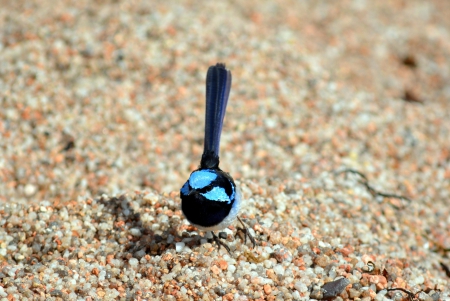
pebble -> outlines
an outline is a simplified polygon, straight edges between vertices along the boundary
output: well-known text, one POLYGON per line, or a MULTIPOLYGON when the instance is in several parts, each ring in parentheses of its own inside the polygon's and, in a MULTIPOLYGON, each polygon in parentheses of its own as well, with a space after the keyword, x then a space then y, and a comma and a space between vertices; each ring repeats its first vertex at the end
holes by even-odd
POLYGON ((36 192, 37 191, 37 187, 35 185, 31 184, 26 184, 24 188, 24 192, 27 197, 33 196, 36 192))
POLYGON ((284 269, 282 265, 278 264, 274 266, 273 269, 276 275, 284 275, 285 270, 284 269))
POLYGON ((275 258, 279 263, 284 262, 291 262, 292 260, 292 255, 290 251, 286 249, 282 248, 277 250, 273 254, 275 258))
POLYGON ((314 259, 314 263, 319 266, 321 267, 325 267, 327 266, 329 261, 327 256, 325 255, 321 255, 323 256, 318 256, 314 259))
POLYGON ((433 298, 431 296, 424 292, 420 292, 418 295, 418 299, 422 301, 433 301, 433 298))
POLYGON ((135 258, 130 258, 129 261, 130 266, 135 267, 139 264, 139 261, 135 258))
POLYGON ((141 229, 136 228, 132 228, 131 230, 130 228, 130 234, 134 236, 138 237, 142 236, 142 234, 140 230, 141 229))
POLYGON ((348 279, 344 278, 339 278, 341 279, 333 280, 335 281, 325 283, 322 288, 323 294, 323 298, 327 299, 335 297, 341 293, 350 282, 348 279))
POLYGON ((321 289, 314 289, 311 294, 311 298, 318 299, 318 300, 323 299, 323 293, 321 289))
POLYGON ((185 243, 183 242, 179 242, 177 243, 176 244, 176 252, 181 252, 185 246, 185 243))
POLYGON ((303 293, 307 291, 308 291, 308 289, 306 285, 302 282, 301 281, 297 281, 296 283, 295 281, 294 288, 301 293, 303 293))

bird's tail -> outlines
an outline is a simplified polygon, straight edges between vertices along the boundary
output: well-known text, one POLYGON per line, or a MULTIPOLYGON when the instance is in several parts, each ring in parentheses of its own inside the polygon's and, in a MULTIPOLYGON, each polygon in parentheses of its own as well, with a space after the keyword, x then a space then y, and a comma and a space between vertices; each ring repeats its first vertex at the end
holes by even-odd
POLYGON ((219 154, 220 140, 223 124, 225 114, 229 96, 232 79, 231 72, 225 68, 224 64, 219 63, 214 66, 209 67, 206 80, 206 102, 205 125, 204 150, 201 162, 201 168, 218 168, 219 160, 219 154))

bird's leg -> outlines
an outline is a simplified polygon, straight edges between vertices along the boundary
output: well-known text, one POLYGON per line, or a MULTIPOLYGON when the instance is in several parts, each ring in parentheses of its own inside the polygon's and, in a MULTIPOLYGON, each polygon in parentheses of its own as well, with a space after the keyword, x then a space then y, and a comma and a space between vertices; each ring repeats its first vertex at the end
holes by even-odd
POLYGON ((231 256, 231 252, 229 247, 228 246, 228 245, 221 241, 219 237, 212 231, 211 231, 213 238, 219 249, 220 251, 220 247, 223 246, 227 251, 231 256))
POLYGON ((246 243, 247 235, 252 243, 254 249, 256 245, 256 240, 254 238, 250 233, 248 229, 244 223, 239 216, 237 217, 240 223, 242 224, 243 228, 239 227, 237 227, 237 231, 239 232, 243 232, 244 234, 244 241, 245 245, 246 243))

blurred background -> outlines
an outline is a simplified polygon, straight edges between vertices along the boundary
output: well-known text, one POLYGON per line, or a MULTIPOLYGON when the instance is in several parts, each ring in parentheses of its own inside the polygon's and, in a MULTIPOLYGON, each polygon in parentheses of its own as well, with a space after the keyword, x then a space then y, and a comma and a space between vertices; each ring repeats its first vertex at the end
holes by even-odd
POLYGON ((289 1, 42 1, 0 1, 0 202, 67 201, 82 196, 112 195, 137 190, 154 189, 159 192, 177 191, 199 163, 203 148, 204 84, 207 67, 218 62, 224 62, 234 75, 221 145, 221 167, 236 179, 280 179, 309 178, 344 167, 359 169, 373 179, 382 179, 384 189, 427 200, 447 200, 450 191, 450 1, 289 1))

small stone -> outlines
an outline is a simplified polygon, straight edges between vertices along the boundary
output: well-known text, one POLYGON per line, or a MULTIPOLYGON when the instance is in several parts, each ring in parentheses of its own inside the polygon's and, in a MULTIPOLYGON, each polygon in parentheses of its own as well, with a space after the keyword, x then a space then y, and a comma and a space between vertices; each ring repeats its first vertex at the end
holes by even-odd
POLYGON ((141 230, 137 228, 131 228, 130 230, 130 234, 136 237, 138 237, 142 236, 141 230))
POLYGON ((268 260, 265 260, 263 264, 265 265, 263 266, 267 269, 270 269, 271 268, 273 264, 272 261, 268 260))
POLYGON ((413 278, 413 282, 417 285, 423 284, 425 280, 425 279, 423 275, 420 275, 414 279, 413 278))
POLYGON ((319 266, 323 268, 327 266, 329 261, 328 256, 324 255, 320 255, 322 256, 318 256, 314 259, 314 263, 319 266))
POLYGON ((308 289, 306 285, 302 282, 301 281, 297 281, 294 285, 294 288, 301 293, 303 293, 307 291, 308 289))
POLYGON ((21 253, 17 253, 14 255, 14 259, 17 261, 21 261, 25 259, 24 255, 20 254, 21 253))
POLYGON ((345 257, 347 257, 354 252, 354 248, 351 246, 345 246, 345 247, 339 250, 345 257))
POLYGON ((440 300, 440 296, 439 292, 432 292, 434 291, 430 292, 430 296, 432 297, 433 301, 437 301, 440 300))
POLYGON ((142 249, 138 251, 133 254, 134 257, 138 259, 140 259, 146 255, 145 249, 142 249))
POLYGON ((221 270, 220 269, 217 265, 213 265, 211 268, 211 271, 215 274, 217 275, 220 274, 221 270))
POLYGON ((272 290, 270 285, 269 284, 265 284, 263 287, 265 294, 267 295, 271 294, 272 290))
POLYGON ((418 295, 418 299, 422 301, 433 301, 433 298, 429 295, 426 293, 422 291, 422 293, 421 291, 418 295))
POLYGON ((223 260, 219 260, 218 263, 218 265, 220 269, 225 270, 228 268, 228 264, 227 261, 226 261, 222 259, 223 260))
POLYGON ((272 280, 275 281, 277 281, 277 277, 273 269, 268 269, 266 272, 267 277, 272 280))
POLYGON ((185 243, 183 242, 177 242, 176 245, 176 252, 181 252, 185 246, 185 243))
POLYGON ((218 235, 220 239, 227 239, 227 233, 222 231, 221 233, 220 231, 218 235))
POLYGON ((378 293, 375 297, 374 300, 377 301, 383 301, 385 297, 385 292, 386 292, 385 290, 383 294, 383 292, 378 293))
POLYGON ((228 265, 228 266, 227 270, 233 274, 236 270, 236 267, 233 265, 228 265))
POLYGON ((273 269, 277 276, 278 275, 284 275, 284 269, 282 265, 278 264, 276 265, 275 265, 273 269))
POLYGON ((269 239, 270 242, 275 245, 275 244, 279 244, 281 241, 282 236, 280 232, 279 231, 275 231, 271 233, 269 239))
MULTIPOLYGON (((67 276, 70 274, 65 270, 61 269, 57 269, 59 270, 56 270, 56 273, 62 278, 67 276)), ((96 269, 95 267, 94 270, 96 269)))
POLYGON ((321 299, 323 298, 323 294, 322 290, 318 289, 314 289, 311 294, 311 298, 320 300, 321 299))
POLYGON ((377 290, 379 291, 384 289, 387 288, 387 281, 386 277, 382 276, 383 275, 378 275, 378 283, 376 285, 377 290))
POLYGON ((284 248, 280 248, 282 249, 279 249, 274 252, 274 256, 276 260, 280 263, 285 262, 283 261, 290 262, 292 261, 292 255, 289 251, 284 248))
POLYGON ((340 278, 340 279, 330 282, 326 283, 322 288, 323 292, 323 299, 330 299, 335 297, 339 295, 345 288, 350 282, 348 279, 344 278, 340 278))
POLYGON ((351 299, 353 299, 358 298, 361 294, 361 292, 353 288, 352 287, 349 291, 349 295, 351 299))
POLYGON ((52 291, 50 291, 50 295, 54 297, 61 297, 63 296, 63 292, 60 290, 56 290, 56 289, 52 291))
POLYGON ((134 258, 130 258, 129 261, 130 266, 135 267, 139 264, 139 263, 138 259, 134 258))
POLYGON ((35 194, 37 190, 37 187, 35 185, 31 184, 26 184, 24 188, 24 192, 27 197, 29 197, 35 194))
POLYGON ((214 290, 215 293, 220 296, 224 296, 226 294, 225 290, 220 287, 215 287, 214 290))
POLYGON ((376 296, 376 292, 373 290, 372 289, 368 289, 368 296, 372 299, 374 299, 376 296))

